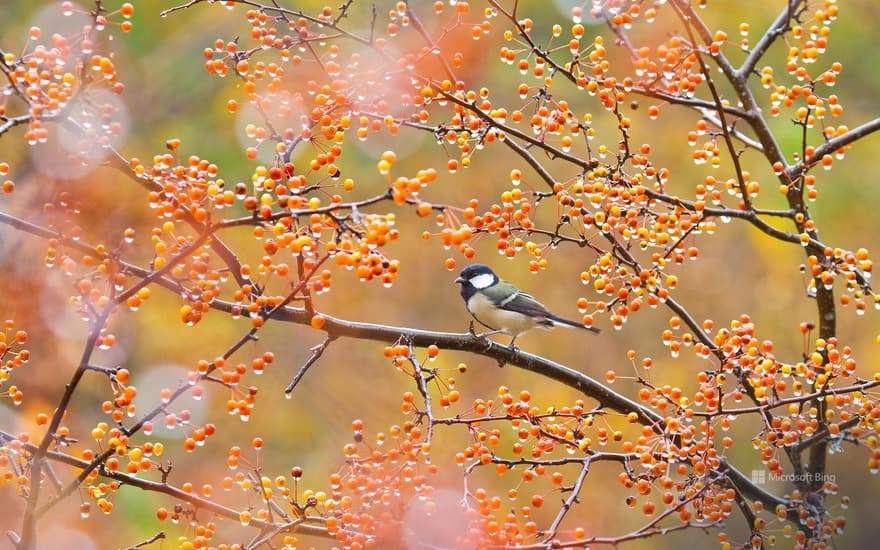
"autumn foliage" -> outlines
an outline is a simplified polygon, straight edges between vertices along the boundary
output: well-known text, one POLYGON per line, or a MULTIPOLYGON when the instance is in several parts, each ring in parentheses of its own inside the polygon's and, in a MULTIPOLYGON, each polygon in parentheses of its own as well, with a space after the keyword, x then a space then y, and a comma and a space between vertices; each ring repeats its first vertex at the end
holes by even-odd
MULTIPOLYGON (((0 36, 0 229, 0 320, 0 391, 8 406, 0 417, 0 492, 15 514, 4 526, 15 549, 34 549, 56 520, 94 532, 96 545, 137 548, 548 548, 611 546, 758 548, 825 548, 865 542, 872 526, 846 527, 852 508, 873 506, 870 488, 880 470, 879 375, 872 359, 880 299, 871 287, 873 234, 843 230, 817 213, 827 193, 859 214, 857 200, 833 194, 843 180, 872 178, 846 167, 880 127, 875 101, 850 113, 847 94, 860 97, 841 60, 859 56, 835 45, 837 21, 850 7, 834 0, 778 0, 735 15, 722 0, 669 0, 360 2, 311 7, 289 0, 203 0, 138 4, 83 0, 48 5, 51 23, 0 36), (471 324, 451 279, 472 260, 490 264, 541 298, 557 292, 561 306, 604 335, 552 334, 554 344, 541 347, 525 337, 519 349, 471 324), (240 138, 234 158, 212 153, 221 139, 190 110, 167 113, 191 135, 136 143, 131 130, 165 104, 159 86, 148 106, 131 104, 147 93, 126 83, 160 80, 160 69, 119 53, 129 41, 157 50, 173 36, 138 35, 139 17, 162 8, 160 25, 198 35, 200 51, 164 50, 163 62, 224 97, 199 107, 240 138), (182 367, 153 387, 145 382, 154 367, 140 358, 183 340, 182 367), (48 330, 44 303, 54 318, 72 314, 82 329, 75 337, 48 330), (330 438, 334 456, 311 456, 310 437, 330 438), (761 246, 774 258, 762 273, 749 271, 761 246), (373 292, 384 306, 358 309, 359 300, 373 292), (859 491, 848 497, 837 478, 846 476, 859 491), (370 372, 362 389, 353 373, 370 372), (801 286, 778 282, 794 273, 801 286)), ((877 227, 869 212, 852 227, 877 227)))

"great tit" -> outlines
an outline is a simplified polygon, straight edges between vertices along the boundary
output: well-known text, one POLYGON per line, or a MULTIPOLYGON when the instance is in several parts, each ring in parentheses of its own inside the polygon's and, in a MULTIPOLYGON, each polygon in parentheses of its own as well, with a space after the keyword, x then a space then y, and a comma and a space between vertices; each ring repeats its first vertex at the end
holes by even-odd
POLYGON ((490 334, 502 332, 513 336, 510 345, 511 349, 517 336, 535 327, 549 329, 556 326, 575 327, 598 333, 599 329, 554 315, 542 304, 530 295, 525 293, 512 284, 499 278, 490 267, 482 264, 473 264, 463 269, 455 282, 461 285, 460 292, 468 310, 475 320, 491 330, 490 334))

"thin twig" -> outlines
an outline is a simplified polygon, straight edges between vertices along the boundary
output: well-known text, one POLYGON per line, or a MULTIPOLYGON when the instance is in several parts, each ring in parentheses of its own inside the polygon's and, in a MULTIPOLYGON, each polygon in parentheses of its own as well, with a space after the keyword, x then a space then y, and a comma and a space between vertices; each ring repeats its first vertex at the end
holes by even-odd
POLYGON ((151 537, 141 542, 128 547, 124 550, 135 550, 149 545, 159 540, 163 540, 167 537, 164 531, 160 531, 151 537))
POLYGON ((319 359, 330 344, 335 340, 335 336, 328 335, 322 343, 311 348, 312 354, 302 366, 289 384, 285 389, 285 394, 290 394, 305 375, 308 369, 319 359))

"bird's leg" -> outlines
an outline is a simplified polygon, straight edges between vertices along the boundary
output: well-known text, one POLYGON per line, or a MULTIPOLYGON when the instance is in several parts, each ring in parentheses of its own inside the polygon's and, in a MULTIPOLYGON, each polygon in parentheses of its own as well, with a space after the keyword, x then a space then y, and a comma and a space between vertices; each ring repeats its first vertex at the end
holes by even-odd
POLYGON ((476 336, 483 337, 489 336, 503 332, 503 330, 492 330, 478 334, 476 334, 475 329, 474 321, 472 320, 469 325, 468 333, 472 336, 476 336))
POLYGON ((514 335, 508 347, 511 351, 516 352, 520 349, 514 345, 516 339, 518 335, 514 335))

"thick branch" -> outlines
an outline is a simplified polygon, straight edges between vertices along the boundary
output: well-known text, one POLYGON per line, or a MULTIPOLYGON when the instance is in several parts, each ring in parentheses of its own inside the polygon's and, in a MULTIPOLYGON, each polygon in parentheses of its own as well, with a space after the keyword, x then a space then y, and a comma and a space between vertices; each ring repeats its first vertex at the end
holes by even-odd
POLYGON ((748 77, 755 69, 760 60, 774 42, 788 30, 789 26, 788 24, 798 4, 802 4, 804 0, 789 0, 788 6, 780 13, 776 19, 763 34, 759 40, 752 49, 747 58, 736 72, 738 78, 744 79, 748 77))
POLYGON ((822 160, 823 157, 851 144, 868 135, 880 130, 880 118, 875 118, 845 133, 827 141, 815 148, 813 155, 787 168, 784 175, 789 181, 793 181, 799 178, 804 172, 805 167, 809 168, 822 160))
MULTIPOLYGON (((442 349, 464 351, 491 358, 501 364, 508 364, 528 370, 571 387, 596 400, 603 406, 624 414, 636 412, 643 423, 661 430, 662 417, 620 394, 611 390, 588 375, 542 357, 495 343, 487 338, 467 333, 447 333, 344 320, 321 313, 325 323, 322 330, 332 337, 345 337, 385 342, 393 342, 402 338, 418 347, 436 345, 442 349)), ((287 307, 276 315, 276 319, 302 324, 310 324, 311 318, 304 309, 287 307)))

